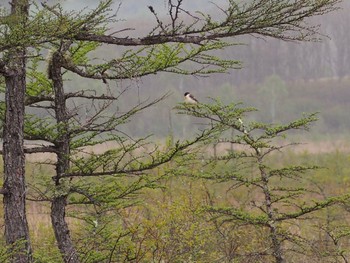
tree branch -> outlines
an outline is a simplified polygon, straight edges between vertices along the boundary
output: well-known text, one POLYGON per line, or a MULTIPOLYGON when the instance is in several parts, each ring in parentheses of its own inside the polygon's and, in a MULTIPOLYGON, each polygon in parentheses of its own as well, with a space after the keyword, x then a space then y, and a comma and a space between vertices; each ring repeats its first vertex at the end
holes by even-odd
POLYGON ((8 190, 4 188, 0 188, 0 194, 4 195, 8 194, 8 190))
POLYGON ((40 146, 42 147, 25 148, 24 151, 26 154, 41 153, 57 153, 57 149, 55 147, 51 146, 40 146))
MULTIPOLYGON (((105 171, 81 171, 62 174, 59 178, 65 178, 85 176, 91 177, 94 176, 123 175, 123 174, 130 175, 141 175, 145 172, 153 169, 172 160, 177 154, 195 144, 206 139, 211 135, 214 130, 211 129, 204 131, 192 141, 188 141, 182 144, 177 143, 174 148, 163 154, 159 156, 151 156, 152 160, 150 163, 141 163, 138 167, 134 168, 132 167, 136 164, 130 166, 133 168, 125 168, 129 163, 123 165, 123 168, 118 167, 118 166, 112 169, 105 171)), ((135 159, 132 159, 131 162, 135 161, 135 159)))

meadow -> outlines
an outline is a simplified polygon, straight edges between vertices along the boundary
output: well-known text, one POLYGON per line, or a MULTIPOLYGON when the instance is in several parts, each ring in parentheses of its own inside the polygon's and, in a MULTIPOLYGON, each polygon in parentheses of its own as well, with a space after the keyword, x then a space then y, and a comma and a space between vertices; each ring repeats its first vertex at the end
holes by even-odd
MULTIPOLYGON (((238 223, 232 220, 222 220, 204 208, 210 205, 248 208, 253 211, 251 199, 260 200, 259 194, 248 187, 235 188, 233 182, 223 182, 202 178, 198 174, 198 167, 192 167, 194 171, 188 170, 186 174, 165 175, 160 181, 158 186, 153 189, 144 189, 134 196, 131 206, 112 210, 100 218, 91 216, 95 213, 90 205, 76 207, 70 204, 68 218, 71 232, 83 262, 267 262, 272 259, 265 255, 268 233, 261 227, 238 223)), ((285 226, 294 235, 300 237, 299 246, 285 246, 288 262, 346 262, 349 257, 350 237, 350 208, 346 202, 311 213, 285 226)), ((303 195, 300 202, 307 202, 317 196, 330 197, 347 193, 350 183, 349 177, 350 167, 348 142, 333 144, 329 142, 312 142, 272 154, 268 161, 275 166, 287 166, 295 164, 313 164, 321 167, 303 175, 296 183, 314 190, 303 195)), ((27 212, 36 262, 62 262, 55 240, 50 220, 50 202, 27 201, 27 212)), ((41 178, 49 178, 53 176, 53 169, 33 162, 45 157, 30 155, 27 161, 27 181, 29 188, 28 199, 36 195, 41 178)), ((216 170, 223 172, 235 168, 226 164, 200 168, 216 170)), ((170 163, 167 168, 158 168, 152 172, 158 174, 168 170, 175 163, 170 163)), ((282 181, 276 180, 271 187, 280 185, 282 181)), ((1 219, 0 228, 4 229, 3 219, 1 219)), ((218 151, 225 152, 224 148, 218 151)))

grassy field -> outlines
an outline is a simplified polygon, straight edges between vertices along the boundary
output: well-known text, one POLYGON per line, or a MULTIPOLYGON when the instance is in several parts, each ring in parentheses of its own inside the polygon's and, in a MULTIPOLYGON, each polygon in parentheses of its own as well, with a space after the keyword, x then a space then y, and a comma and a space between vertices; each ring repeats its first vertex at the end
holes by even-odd
MULTIPOLYGON (((232 183, 211 181, 190 176, 190 170, 188 175, 167 177, 161 181, 161 188, 144 190, 139 193, 138 199, 142 201, 131 207, 108 213, 107 218, 99 218, 99 225, 94 232, 89 221, 77 218, 77 211, 88 215, 91 211, 91 207, 79 207, 69 206, 67 210, 72 212, 68 218, 72 235, 85 262, 95 262, 100 255, 106 253, 105 241, 118 240, 113 243, 118 248, 115 252, 125 258, 132 255, 136 258, 133 262, 189 262, 217 262, 221 258, 229 258, 230 254, 237 260, 231 262, 264 262, 257 256, 253 257, 254 251, 263 248, 266 233, 258 228, 236 225, 232 223, 221 225, 211 219, 210 214, 203 212, 203 207, 212 204, 239 207, 248 207, 251 198, 259 199, 259 194, 246 188, 232 189, 232 183), (250 255, 246 260, 240 254, 250 255)), ((350 143, 342 141, 334 142, 310 142, 273 155, 269 161, 275 166, 281 166, 295 164, 309 164, 324 167, 307 173, 298 183, 316 190, 303 196, 305 202, 320 195, 328 197, 347 193, 350 185, 349 173, 350 169, 350 143)), ((348 256, 350 221, 348 206, 344 204, 315 213, 313 222, 300 220, 287 227, 291 232, 308 238, 313 243, 309 246, 318 249, 324 246, 329 255, 310 256, 312 249, 308 248, 306 255, 297 257, 292 252, 289 262, 300 262, 301 257, 309 261, 311 257, 316 262, 322 258, 323 262, 343 262, 340 251, 348 256), (329 233, 340 236, 335 245, 329 233)), ((37 262, 62 262, 57 248, 50 220, 50 202, 40 202, 28 201, 27 212, 29 225, 37 262)), ((39 161, 44 161, 53 157, 33 155, 28 157, 27 168, 28 196, 30 199, 34 191, 43 178, 49 181, 55 171, 48 166, 32 163, 39 161)), ((227 147, 223 146, 216 151, 224 152, 227 147)), ((3 220, 1 215, 0 227, 4 230, 3 220)), ((229 165, 219 169, 230 169, 229 165)), ((96 153, 102 149, 95 148, 96 153)), ((275 185, 280 184, 277 179, 275 185)))

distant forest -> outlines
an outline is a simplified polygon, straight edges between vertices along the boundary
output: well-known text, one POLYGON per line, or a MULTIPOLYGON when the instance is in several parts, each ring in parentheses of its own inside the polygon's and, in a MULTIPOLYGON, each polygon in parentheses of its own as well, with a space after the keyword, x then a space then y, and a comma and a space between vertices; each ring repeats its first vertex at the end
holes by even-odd
POLYGON ((190 76, 178 76, 166 73, 160 77, 149 76, 136 82, 134 90, 130 92, 133 97, 138 94, 142 98, 153 97, 171 90, 172 94, 167 101, 140 115, 129 132, 136 133, 146 131, 161 137, 165 136, 172 131, 176 136, 181 137, 186 133, 195 131, 202 126, 192 119, 170 113, 173 106, 182 101, 184 91, 191 91, 200 101, 209 102, 208 97, 220 98, 225 102, 241 102, 246 106, 256 107, 259 111, 255 116, 259 120, 271 122, 279 122, 288 121, 299 116, 304 112, 319 112, 319 121, 311 130, 310 135, 311 139, 346 135, 350 127, 350 120, 347 115, 350 110, 348 99, 350 95, 350 33, 350 2, 345 0, 342 5, 343 9, 331 14, 316 18, 315 25, 320 25, 323 35, 319 42, 296 43, 292 42, 284 42, 272 39, 267 40, 258 38, 237 39, 236 43, 242 43, 242 45, 236 45, 223 51, 218 55, 242 61, 242 69, 233 70, 228 74, 217 74, 209 77, 197 78, 190 76))
MULTIPOLYGON (((159 73, 157 77, 151 76, 124 82, 109 82, 110 88, 118 92, 128 87, 128 91, 123 95, 117 110, 123 111, 123 107, 141 101, 154 98, 168 92, 172 93, 165 101, 140 114, 135 121, 125 125, 124 130, 128 134, 136 136, 150 133, 161 139, 172 133, 177 137, 181 137, 188 133, 193 133, 203 125, 190 118, 176 115, 172 108, 178 103, 183 101, 182 95, 186 91, 191 91, 201 102, 209 102, 209 97, 219 98, 226 102, 241 102, 246 106, 256 107, 259 111, 254 117, 262 121, 275 122, 288 121, 304 112, 319 112, 319 121, 311 133, 314 137, 320 135, 325 136, 345 135, 350 128, 350 120, 347 115, 350 110, 348 99, 350 95, 350 14, 350 1, 345 1, 341 4, 342 10, 319 17, 313 18, 311 22, 316 25, 320 25, 322 34, 319 42, 296 43, 250 37, 235 39, 235 45, 222 51, 218 56, 236 59, 242 62, 242 69, 233 70, 228 74, 217 74, 201 78, 189 76, 180 76, 168 73, 159 73)), ((130 0, 122 2, 118 14, 121 19, 116 25, 116 31, 128 27, 136 30, 121 32, 126 36, 135 32, 150 32, 153 21, 144 18, 154 19, 146 6, 151 4, 158 8, 160 13, 165 13, 167 0, 130 0)), ((70 75, 71 82, 69 86, 82 86, 86 85, 86 89, 98 89, 104 84, 96 81, 94 86, 90 80, 88 85, 79 77, 70 75)), ((59 1, 51 0, 50 3, 61 2, 68 8, 77 8, 96 4, 96 1, 59 1)), ((127 49, 117 50, 110 49, 98 50, 98 56, 108 58, 119 55, 127 49)), ((205 1, 185 1, 188 8, 194 10, 205 1)), ((208 2, 208 8, 212 13, 219 12, 216 7, 208 2)), ((7 1, 0 1, 3 6, 8 6, 7 1)), ((219 5, 226 1, 213 1, 219 5)), ((115 7, 118 8, 120 1, 116 1, 115 7)))

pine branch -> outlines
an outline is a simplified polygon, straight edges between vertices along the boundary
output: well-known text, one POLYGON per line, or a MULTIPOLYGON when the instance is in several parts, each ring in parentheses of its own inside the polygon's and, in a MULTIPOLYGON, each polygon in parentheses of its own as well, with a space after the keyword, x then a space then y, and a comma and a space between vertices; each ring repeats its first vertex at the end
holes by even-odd
POLYGON ((347 194, 339 196, 327 198, 325 201, 314 201, 314 204, 310 205, 299 206, 299 211, 288 213, 281 213, 276 219, 276 221, 282 221, 291 219, 295 219, 313 212, 335 204, 340 204, 345 203, 345 202, 350 200, 350 194, 347 194))
MULTIPOLYGON (((175 156, 182 155, 184 150, 197 143, 205 140, 209 138, 213 132, 213 130, 205 130, 193 140, 182 143, 177 142, 174 147, 170 149, 164 153, 159 153, 154 156, 152 154, 150 155, 151 161, 149 162, 144 161, 140 162, 137 161, 143 156, 136 157, 138 158, 133 158, 128 162, 120 167, 119 167, 118 163, 121 163, 121 158, 115 167, 106 171, 98 171, 102 164, 97 163, 96 167, 89 167, 88 163, 92 164, 90 160, 85 158, 84 161, 85 165, 78 165, 84 170, 76 172, 66 173, 61 176, 63 178, 67 177, 94 176, 103 176, 123 174, 136 175, 141 175, 145 172, 153 169, 172 160, 175 156)), ((124 149, 124 157, 126 152, 129 152, 135 148, 133 147, 129 149, 124 149)), ((116 159, 118 158, 113 155, 107 158, 116 159)), ((103 160, 98 155, 97 157, 98 160, 103 160)), ((111 151, 109 153, 113 154, 115 152, 111 151)), ((103 154, 108 156, 108 152, 103 154)))

